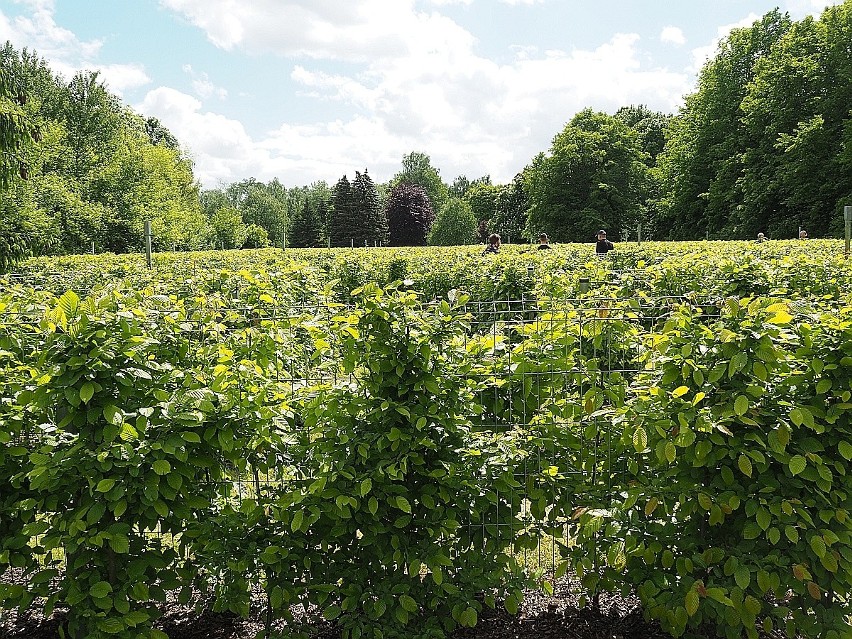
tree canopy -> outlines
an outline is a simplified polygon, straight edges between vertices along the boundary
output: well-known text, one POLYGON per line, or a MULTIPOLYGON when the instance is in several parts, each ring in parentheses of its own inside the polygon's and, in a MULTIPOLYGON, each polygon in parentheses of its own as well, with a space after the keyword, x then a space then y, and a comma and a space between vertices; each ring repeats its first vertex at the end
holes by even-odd
POLYGON ((647 170, 636 132, 614 116, 586 109, 575 116, 554 139, 549 153, 539 155, 525 173, 524 187, 528 198, 529 210, 526 233, 529 238, 545 232, 558 242, 590 240, 598 228, 611 229, 612 239, 618 239, 625 229, 637 219, 641 211, 647 170))
POLYGON ((842 206, 852 203, 852 120, 848 98, 852 93, 852 0, 829 7, 818 17, 795 21, 779 10, 770 11, 747 27, 733 29, 701 69, 695 88, 675 115, 655 112, 644 105, 626 105, 611 114, 586 109, 576 114, 553 138, 550 148, 536 155, 508 184, 493 184, 489 175, 470 180, 462 174, 447 185, 427 154, 416 150, 402 157, 400 170, 387 183, 375 183, 365 168, 329 187, 325 182, 287 188, 276 178, 266 183, 251 178, 201 192, 182 144, 158 119, 133 112, 104 86, 98 72, 80 71, 68 80, 55 75, 35 51, 17 51, 8 41, 0 55, 0 270, 29 254, 141 250, 143 220, 153 220, 155 250, 232 248, 269 243, 273 246, 334 246, 437 243, 466 241, 470 209, 480 241, 492 231, 509 240, 531 240, 544 231, 557 241, 590 241, 597 228, 606 228, 614 240, 630 235, 641 222, 644 236, 658 239, 751 238, 760 230, 771 237, 794 237, 800 227, 817 236, 842 234, 842 206))

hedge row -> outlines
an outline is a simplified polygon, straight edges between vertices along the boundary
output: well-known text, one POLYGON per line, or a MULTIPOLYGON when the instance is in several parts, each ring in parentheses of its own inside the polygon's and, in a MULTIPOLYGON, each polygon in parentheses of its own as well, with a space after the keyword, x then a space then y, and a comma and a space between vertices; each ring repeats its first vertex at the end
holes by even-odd
POLYGON ((172 590, 184 600, 207 591, 217 607, 247 614, 252 588, 264 589, 272 616, 290 620, 293 605, 316 606, 349 637, 441 636, 456 626, 474 626, 484 605, 516 611, 524 588, 543 576, 524 572, 517 555, 547 533, 561 540, 562 571, 575 570, 590 596, 607 589, 636 589, 648 612, 675 636, 711 629, 729 637, 757 636, 757 628, 784 628, 789 636, 847 638, 852 549, 849 488, 852 453, 852 307, 791 305, 770 298, 729 299, 717 310, 678 304, 658 323, 643 322, 632 302, 555 304, 478 332, 460 299, 424 306, 416 293, 368 285, 351 293, 355 307, 340 306, 331 287, 322 306, 293 308, 244 276, 255 299, 237 313, 206 297, 158 296, 153 289, 129 295, 107 288, 87 298, 10 288, 0 302, 0 575, 24 574, 25 584, 0 576, 0 601, 4 607, 67 606, 69 637, 154 637, 158 606, 172 590), (589 442, 607 453, 589 455, 589 442))

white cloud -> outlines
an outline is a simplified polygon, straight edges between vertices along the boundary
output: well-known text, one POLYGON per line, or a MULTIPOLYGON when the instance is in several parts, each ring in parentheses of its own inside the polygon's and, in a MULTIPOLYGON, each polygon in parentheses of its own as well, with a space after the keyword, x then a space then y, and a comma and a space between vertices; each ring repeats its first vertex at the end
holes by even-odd
POLYGON ((190 78, 193 89, 198 96, 204 99, 215 97, 222 101, 228 97, 228 90, 213 83, 206 72, 198 72, 194 70, 192 66, 188 64, 183 64, 182 69, 190 78))
POLYGON ((526 5, 541 4, 546 0, 499 0, 505 4, 514 6, 519 5, 526 5))
POLYGON ((54 17, 55 6, 53 0, 22 0, 21 4, 30 6, 31 13, 10 18, 0 12, 0 42, 8 40, 17 48, 33 50, 46 60, 52 69, 68 81, 80 70, 99 71, 101 79, 113 93, 122 96, 125 91, 150 84, 150 79, 143 65, 139 64, 104 64, 97 62, 103 43, 98 39, 87 41, 81 40, 71 31, 56 24, 54 17))
POLYGON ((112 65, 97 65, 90 67, 93 70, 99 70, 101 78, 109 90, 121 97, 125 91, 149 85, 151 81, 143 65, 134 64, 126 65, 114 64, 112 65))
POLYGON ((202 104, 198 99, 168 87, 160 87, 147 93, 142 103, 133 107, 139 112, 149 116, 155 116, 180 140, 186 145, 196 164, 196 177, 209 186, 223 180, 229 182, 251 173, 254 168, 263 164, 263 158, 240 122, 215 113, 202 111, 202 104))
POLYGON ((15 47, 34 49, 43 57, 49 60, 66 61, 66 66, 76 66, 75 62, 93 59, 100 51, 102 44, 101 40, 82 41, 71 31, 57 25, 54 19, 54 3, 50 0, 29 0, 23 3, 29 5, 31 12, 27 15, 20 15, 11 19, 0 13, 0 41, 10 40, 15 47))
POLYGON ((159 118, 177 137, 190 145, 199 179, 208 186, 252 176, 265 181, 277 176, 288 185, 309 183, 317 179, 332 181, 365 166, 377 181, 386 181, 398 170, 401 157, 412 150, 427 151, 435 167, 450 167, 447 182, 460 173, 474 178, 489 173, 496 182, 506 183, 539 152, 547 148, 552 138, 578 110, 589 106, 611 112, 623 105, 641 103, 660 110, 673 111, 689 88, 687 76, 657 69, 642 69, 637 51, 638 35, 621 33, 592 51, 551 51, 521 50, 514 61, 503 66, 475 55, 468 49, 433 47, 419 56, 376 62, 356 76, 320 72, 301 65, 295 67, 290 78, 307 93, 319 99, 344 103, 352 116, 324 122, 285 124, 253 141, 240 122, 203 109, 200 100, 166 87, 150 92, 138 110, 159 118))
POLYGON ((159 0, 163 6, 180 14, 191 23, 203 30, 211 42, 225 50, 241 49, 254 53, 271 53, 286 56, 358 62, 409 55, 427 43, 473 41, 472 36, 455 23, 438 15, 415 11, 414 0, 365 0, 343 3, 332 0, 255 0, 249 4, 228 0, 159 0))
POLYGON ((693 62, 691 70, 696 73, 702 68, 706 61, 714 56, 721 41, 731 33, 733 29, 751 27, 754 22, 761 19, 761 16, 755 13, 750 13, 748 16, 737 22, 721 26, 717 28, 717 34, 710 44, 692 50, 692 58, 693 62))
MULTIPOLYGON (((193 82, 194 96, 166 86, 151 90, 136 108, 140 113, 158 117, 192 152, 198 177, 207 187, 252 176, 265 181, 277 176, 288 185, 307 184, 317 179, 335 180, 342 174, 366 167, 377 181, 386 181, 398 170, 402 155, 414 150, 428 152, 435 167, 446 167, 448 182, 461 173, 473 178, 489 173, 496 182, 507 182, 539 152, 547 149, 553 137, 579 109, 590 107, 611 112, 623 105, 643 103, 656 110, 673 111, 690 88, 690 76, 645 65, 637 34, 618 34, 594 49, 543 51, 522 41, 507 51, 515 56, 502 64, 479 55, 475 36, 441 13, 416 11, 415 0, 361 0, 349 3, 327 0, 160 0, 162 5, 182 15, 222 49, 238 49, 254 54, 271 53, 299 62, 290 68, 290 80, 300 94, 343 107, 345 116, 331 116, 328 121, 287 122, 266 133, 250 135, 241 122, 205 106, 202 99, 227 96, 226 89, 216 86, 208 75, 186 64, 182 69, 193 82), (345 67, 315 63, 319 59, 349 62, 345 67)), ((115 91, 143 84, 148 80, 143 67, 101 67, 115 91)), ((61 34, 50 14, 41 27, 61 34)), ((78 59, 66 52, 60 59, 71 68, 78 59)), ((64 38, 79 49, 83 44, 69 31, 64 38)), ((8 22, 0 12, 0 35, 8 22)), ((92 42, 92 58, 98 53, 99 43, 92 42)))
POLYGON ((841 0, 787 0, 786 4, 783 9, 789 12, 792 18, 797 20, 809 15, 817 17, 821 14, 826 7, 842 4, 841 0))
POLYGON ((665 26, 660 35, 661 42, 679 45, 685 44, 686 40, 683 31, 679 27, 671 26, 665 26))
POLYGON ((346 59, 364 59, 378 55, 398 55, 406 51, 406 38, 412 34, 414 13, 412 0, 365 0, 342 3, 332 0, 254 0, 251 4, 232 0, 160 0, 162 5, 184 16, 189 22, 202 29, 212 43, 225 50, 239 48, 252 52, 263 52, 319 58, 346 59))

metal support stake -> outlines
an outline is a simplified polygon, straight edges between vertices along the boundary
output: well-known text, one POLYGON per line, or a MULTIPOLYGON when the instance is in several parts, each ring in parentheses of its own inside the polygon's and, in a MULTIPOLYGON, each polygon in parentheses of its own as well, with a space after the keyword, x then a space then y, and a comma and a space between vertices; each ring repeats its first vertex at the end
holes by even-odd
POLYGON ((852 206, 846 205, 848 206, 844 206, 845 237, 845 257, 848 257, 850 253, 850 238, 852 235, 852 206))
POLYGON ((152 229, 150 220, 145 220, 144 225, 145 245, 147 266, 150 270, 152 267, 152 229))

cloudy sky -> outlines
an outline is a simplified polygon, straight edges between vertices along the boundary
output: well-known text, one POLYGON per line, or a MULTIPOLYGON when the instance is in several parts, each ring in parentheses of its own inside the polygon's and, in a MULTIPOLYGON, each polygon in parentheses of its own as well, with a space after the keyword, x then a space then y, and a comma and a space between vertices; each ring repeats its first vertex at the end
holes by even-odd
POLYGON ((587 106, 612 113, 622 105, 644 104, 655 110, 674 112, 694 86, 696 71, 730 28, 747 25, 777 6, 796 19, 820 12, 831 0, 505 0, 0 0, 0 41, 36 51, 67 79, 79 69, 98 70, 108 87, 141 114, 157 117, 175 134, 195 161, 197 177, 207 189, 250 177, 266 182, 276 176, 289 188, 367 170, 376 182, 386 181, 401 169, 401 157, 413 151, 426 153, 447 183, 460 174, 472 179, 489 174, 494 183, 506 183, 552 140, 576 112, 587 106))

